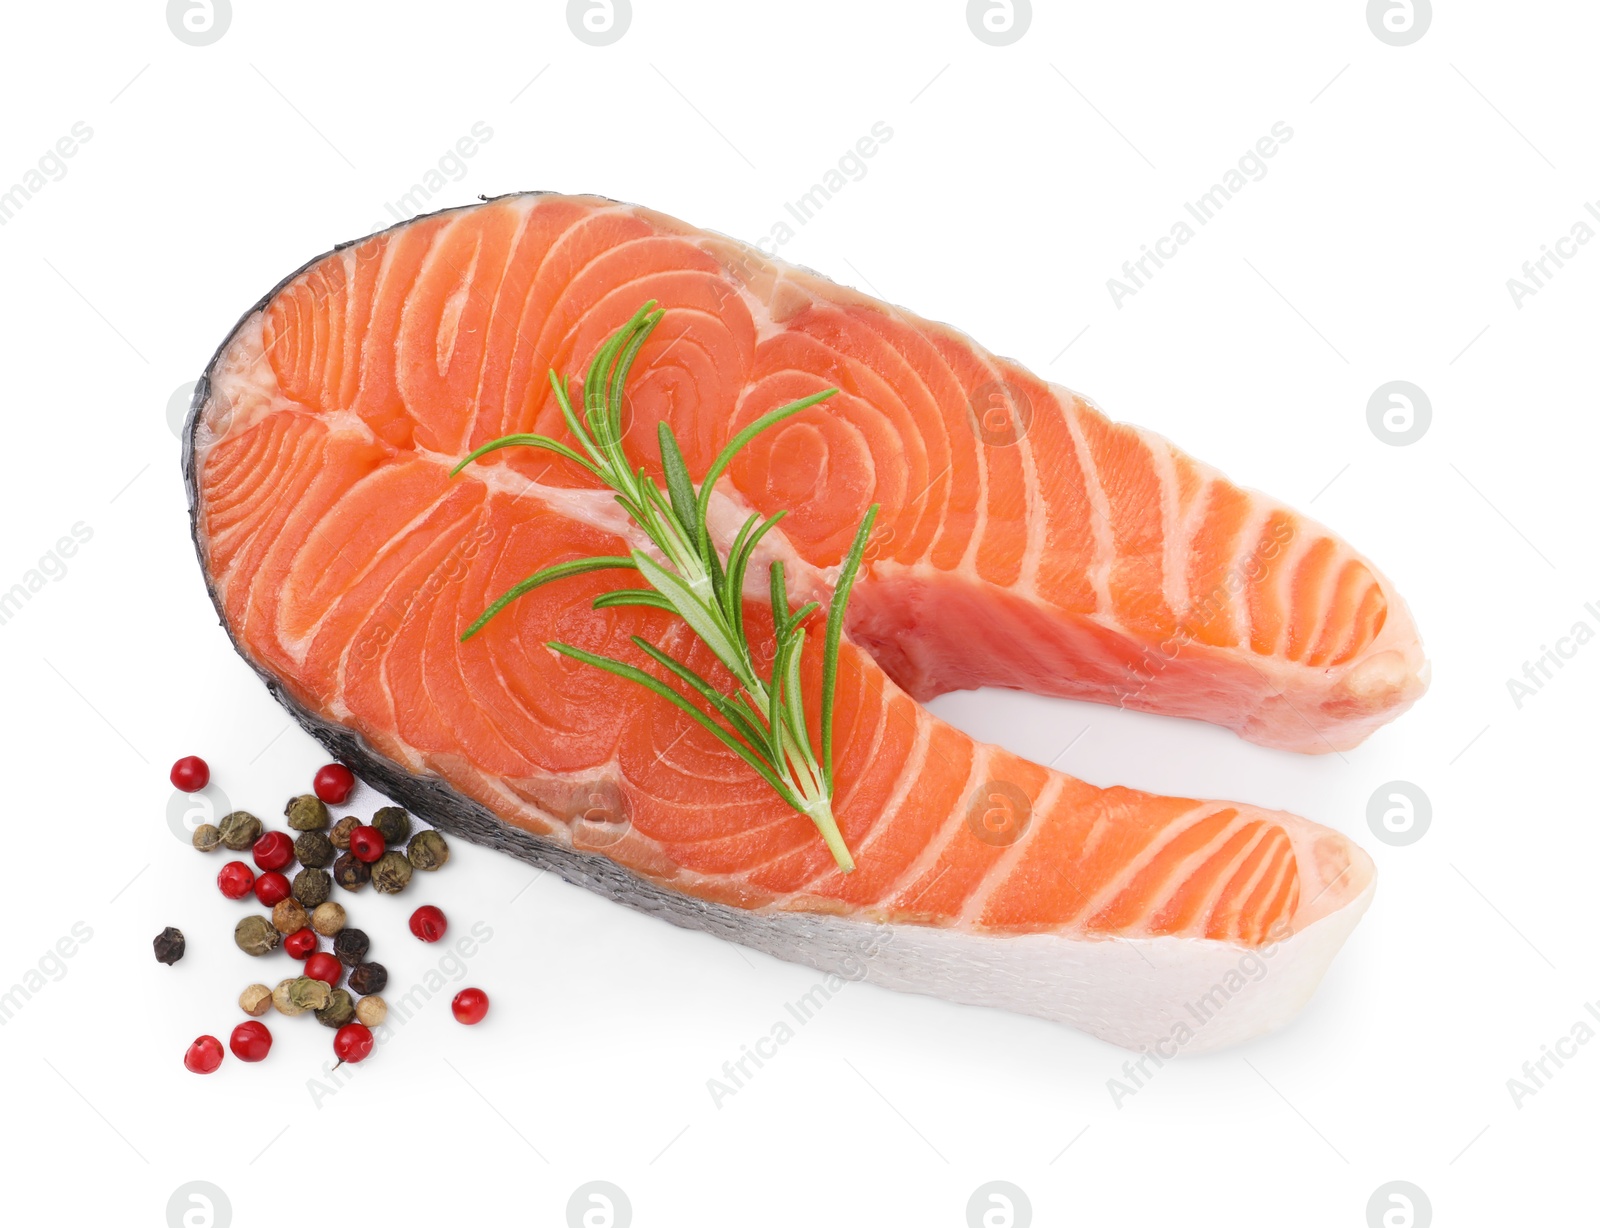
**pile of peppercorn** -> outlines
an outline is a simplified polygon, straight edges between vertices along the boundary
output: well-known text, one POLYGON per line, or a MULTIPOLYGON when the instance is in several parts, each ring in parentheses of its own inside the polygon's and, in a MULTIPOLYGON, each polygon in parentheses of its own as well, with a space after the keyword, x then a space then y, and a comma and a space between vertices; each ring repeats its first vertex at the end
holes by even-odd
MULTIPOLYGON (((259 818, 242 810, 194 829, 193 847, 208 854, 220 847, 239 852, 249 849, 259 874, 242 860, 229 861, 218 874, 219 889, 231 900, 253 895, 271 914, 244 917, 234 929, 235 945, 252 956, 266 956, 281 946, 292 958, 305 962, 303 974, 281 980, 274 988, 252 983, 239 997, 240 1008, 255 1019, 273 1008, 287 1017, 313 1012, 320 1023, 335 1029, 334 1050, 340 1061, 362 1061, 374 1047, 371 1029, 385 1021, 388 1007, 379 995, 388 982, 385 966, 368 959, 370 941, 362 930, 348 926, 345 907, 329 898, 335 885, 354 894, 370 883, 378 893, 397 894, 406 888, 416 871, 435 871, 450 858, 444 836, 428 828, 412 834, 411 817, 400 806, 381 807, 367 825, 349 815, 332 824, 328 803, 341 804, 354 788, 355 778, 343 765, 329 764, 316 773, 313 793, 293 797, 284 808, 287 825, 298 835, 265 830, 259 818), (285 873, 297 860, 301 867, 291 881, 285 873), (331 952, 320 950, 323 938, 331 939, 331 952)), ((251 1063, 266 1058, 273 1038, 263 1023, 241 1023, 230 1036, 230 1049, 240 1059, 251 1063)), ((186 1068, 201 1073, 215 1071, 223 1058, 222 1044, 210 1035, 198 1038, 185 1056, 186 1068)), ((176 762, 170 775, 174 786, 191 792, 205 787, 211 775, 204 761, 192 755, 176 762)), ((427 904, 414 912, 409 928, 423 942, 437 941, 447 928, 443 912, 427 904)), ((170 965, 183 957, 184 936, 169 926, 154 940, 156 959, 170 965)), ((487 1010, 487 996, 471 989, 472 1003, 453 1003, 458 1020, 476 1023, 487 1010)))

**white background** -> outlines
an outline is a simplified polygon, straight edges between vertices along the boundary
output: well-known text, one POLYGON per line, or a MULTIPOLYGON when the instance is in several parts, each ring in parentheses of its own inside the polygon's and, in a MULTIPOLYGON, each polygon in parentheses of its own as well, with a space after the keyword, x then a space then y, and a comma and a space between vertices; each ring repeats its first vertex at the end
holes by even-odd
POLYGON ((964 1224, 972 1191, 998 1178, 1026 1191, 1037 1224, 1365 1225, 1372 1191, 1396 1178, 1424 1189, 1437 1225, 1577 1223, 1591 1204, 1600 1043, 1587 1046, 1519 1109, 1506 1084, 1600 999, 1594 948, 1596 646, 1587 646, 1519 710, 1505 682, 1600 603, 1594 540, 1596 243, 1517 307, 1505 283, 1598 201, 1594 5, 1450 3, 1408 48, 1375 38, 1360 3, 1042 4, 1013 46, 981 43, 957 2, 759 4, 637 0, 626 36, 603 48, 576 39, 559 3, 386 4, 240 0, 221 40, 189 47, 143 2, 8 7, 0 186, 17 181, 79 120, 94 136, 0 230, 8 458, 0 488, 0 589, 19 581, 79 521, 93 536, 0 632, 7 774, 0 987, 19 980, 80 921, 94 934, 0 1030, 6 1222, 164 1224, 169 1195, 191 1179, 220 1186, 240 1228, 300 1218, 416 1224, 469 1215, 560 1226, 570 1193, 593 1178, 621 1186, 638 1225, 964 1224), (1358 751, 1312 759, 1266 750, 1200 725, 1008 694, 950 695, 933 707, 963 728, 1096 782, 1285 807, 1356 836, 1380 863, 1378 899, 1297 1024, 1242 1048, 1171 1064, 1119 1108, 1106 1088, 1127 1055, 1060 1026, 850 985, 737 1095, 715 1108, 705 1084, 817 980, 814 973, 653 922, 461 841, 449 867, 404 895, 352 904, 397 987, 414 985, 444 954, 407 936, 403 917, 425 898, 494 932, 464 973, 494 998, 488 1023, 464 1030, 436 998, 333 1095, 314 1096, 332 1033, 275 1015, 272 1059, 196 1079, 179 1062, 195 1034, 228 1035, 244 983, 277 977, 233 948, 215 869, 168 829, 166 767, 182 752, 205 753, 231 803, 271 817, 323 759, 234 655, 206 601, 191 549, 168 404, 253 300, 313 254, 367 231, 478 120, 494 133, 436 204, 527 187, 603 193, 754 241, 879 119, 894 137, 779 254, 957 327, 1328 523, 1379 562, 1411 604, 1435 666, 1432 693, 1358 751), (1223 212, 1119 310, 1104 284, 1280 120, 1295 135, 1223 212), (1434 420, 1420 442, 1395 448, 1368 429, 1367 397, 1393 378, 1427 390, 1434 420), (1366 827, 1368 797, 1397 778, 1427 793, 1433 825, 1407 848, 1381 844, 1366 827), (186 930, 191 954, 171 970, 151 961, 150 937, 168 923, 186 930))

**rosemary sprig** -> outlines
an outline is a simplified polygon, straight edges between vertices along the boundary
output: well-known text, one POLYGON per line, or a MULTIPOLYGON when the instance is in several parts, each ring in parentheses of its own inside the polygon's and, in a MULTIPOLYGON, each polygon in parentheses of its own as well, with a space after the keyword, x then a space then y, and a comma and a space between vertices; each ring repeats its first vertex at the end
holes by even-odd
POLYGON ((855 865, 834 818, 833 718, 838 652, 845 610, 879 506, 870 507, 842 564, 828 613, 823 649, 819 752, 811 746, 799 673, 808 617, 819 608, 816 602, 790 608, 782 561, 773 561, 769 573, 775 645, 773 663, 765 676, 757 667, 745 629, 742 599, 745 576, 757 545, 785 514, 749 517, 722 558, 706 524, 712 489, 735 455, 762 431, 834 395, 833 388, 770 411, 730 439, 696 488, 670 426, 661 421, 658 431, 665 492, 642 469, 632 469, 622 448, 623 390, 636 355, 664 314, 652 299, 599 348, 583 380, 581 418, 554 369, 548 375, 567 428, 582 451, 542 434, 512 434, 480 445, 451 470, 453 476, 484 455, 509 446, 542 448, 582 467, 607 487, 660 553, 661 560, 634 547, 627 556, 602 556, 556 564, 530 575, 493 602, 460 636, 468 640, 512 600, 549 582, 601 569, 635 569, 649 587, 615 590, 594 598, 594 609, 629 605, 669 610, 683 618, 738 684, 725 693, 683 663, 637 635, 631 642, 704 704, 638 667, 552 640, 551 649, 636 683, 677 705, 737 754, 793 808, 813 821, 840 869, 849 873, 855 865))

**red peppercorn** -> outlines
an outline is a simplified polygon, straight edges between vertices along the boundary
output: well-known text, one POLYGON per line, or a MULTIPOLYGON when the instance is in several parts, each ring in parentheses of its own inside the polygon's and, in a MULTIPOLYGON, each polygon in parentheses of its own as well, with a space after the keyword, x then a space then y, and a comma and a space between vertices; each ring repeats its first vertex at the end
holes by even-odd
POLYGON ((447 926, 446 917, 438 907, 431 905, 425 905, 416 909, 409 919, 409 927, 414 936, 427 943, 434 943, 444 936, 447 926))
POLYGON ((295 960, 306 960, 317 951, 319 944, 318 935, 309 927, 305 927, 285 937, 283 941, 283 949, 295 960))
POLYGON ((267 1027, 260 1022, 250 1021, 237 1025, 230 1037, 229 1048, 237 1059, 247 1062, 258 1062, 267 1057, 272 1045, 272 1036, 267 1027))
POLYGON ((208 1074, 215 1071, 221 1064, 224 1054, 221 1042, 213 1036, 203 1034, 193 1042, 186 1052, 184 1059, 185 1068, 194 1073, 208 1074))
POLYGON ((334 1037, 334 1051, 340 1062, 360 1062, 369 1055, 373 1047, 373 1036, 369 1028, 359 1023, 348 1023, 339 1028, 334 1037))
POLYGON ((367 863, 376 862, 386 852, 386 843, 381 833, 375 828, 369 825, 361 825, 351 830, 349 844, 349 851, 357 860, 367 863))
POLYGON ((293 840, 284 832, 272 831, 264 834, 255 842, 252 848, 253 858, 260 869, 267 871, 276 871, 284 869, 292 863, 295 857, 293 840))
POLYGON ((459 992, 452 1001, 452 1011, 457 1021, 468 1025, 477 1024, 486 1016, 489 1006, 489 999, 485 992, 476 988, 467 988, 459 992))
POLYGON ((184 792, 196 792, 204 789, 209 782, 210 774, 206 761, 199 757, 190 755, 180 758, 172 766, 169 778, 174 787, 184 792))
POLYGON ((275 871, 269 871, 258 876, 254 883, 253 890, 258 900, 265 906, 270 907, 289 897, 291 893, 291 884, 284 875, 275 871))
POLYGON ((313 788, 317 798, 328 804, 339 804, 345 802, 355 785, 355 778, 352 772, 342 764, 332 763, 320 768, 314 777, 313 788))
POLYGON ((232 861, 223 866, 218 875, 217 881, 220 890, 227 898, 237 900, 243 898, 251 892, 255 875, 243 861, 232 861))
POLYGON ((318 952, 308 957, 305 964, 305 975, 313 979, 323 981, 331 987, 337 987, 343 978, 344 968, 336 956, 327 952, 318 952))

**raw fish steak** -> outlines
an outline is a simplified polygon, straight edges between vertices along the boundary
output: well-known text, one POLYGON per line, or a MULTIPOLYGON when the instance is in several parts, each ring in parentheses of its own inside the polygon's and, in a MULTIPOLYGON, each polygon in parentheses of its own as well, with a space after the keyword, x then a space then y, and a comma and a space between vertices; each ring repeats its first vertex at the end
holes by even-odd
MULTIPOLYGON (((1297 1012, 1370 900, 1375 875, 1368 855, 1339 833, 1281 811, 1092 786, 956 732, 917 702, 952 688, 999 685, 1210 720, 1263 744, 1311 752, 1352 746, 1418 698, 1427 667, 1405 604, 1371 564, 1324 529, 938 325, 659 214, 601 199, 527 193, 418 219, 317 258, 243 317, 200 381, 184 445, 194 538, 209 591, 238 650, 307 729, 373 784, 447 830, 512 852, 634 907, 815 967, 913 991, 1065 1021, 1121 1045, 1209 1049, 1271 1029, 1297 1012), (719 667, 682 621, 660 609, 590 607, 617 573, 588 573, 525 594, 465 643, 459 634, 495 597, 542 566, 645 544, 611 497, 574 464, 526 448, 498 451, 452 480, 450 468, 477 445, 515 431, 565 435, 547 375, 581 376, 596 348, 649 298, 667 312, 634 365, 625 420, 630 456, 659 475, 656 422, 671 423, 696 481, 731 435, 769 409, 829 387, 842 392, 756 438, 714 488, 710 524, 723 549, 749 513, 790 513, 765 541, 746 588, 747 619, 770 630, 764 563, 783 558, 794 590, 824 602, 868 504, 883 506, 846 621, 835 708, 836 816, 857 868, 842 874, 813 828, 708 732, 662 698, 545 648, 551 639, 648 666, 628 638, 637 633, 714 677, 719 667)), ((814 714, 820 659, 809 648, 802 674, 814 714)))

